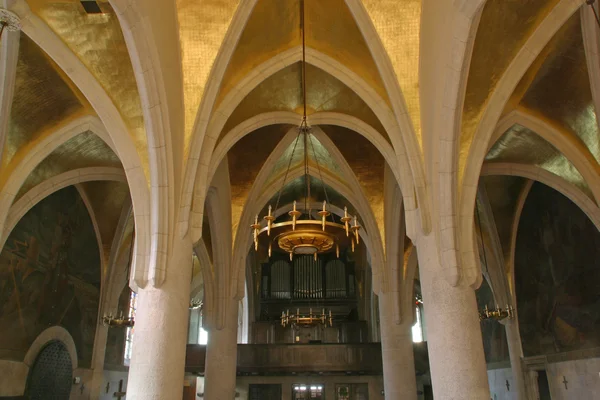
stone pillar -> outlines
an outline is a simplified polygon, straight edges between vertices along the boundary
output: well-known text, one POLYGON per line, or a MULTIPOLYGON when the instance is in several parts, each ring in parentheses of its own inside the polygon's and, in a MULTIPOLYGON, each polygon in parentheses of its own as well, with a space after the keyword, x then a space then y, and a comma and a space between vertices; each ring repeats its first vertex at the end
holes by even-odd
POLYGON ((520 335, 518 326, 518 322, 515 316, 515 319, 509 320, 504 320, 507 322, 504 322, 508 346, 513 377, 518 400, 528 400, 528 395, 527 395, 525 375, 522 360, 523 355, 520 335))
POLYGON ((172 254, 168 257, 167 266, 158 266, 166 269, 166 279, 158 289, 149 285, 138 291, 134 338, 127 390, 127 400, 148 400, 181 399, 183 395, 185 356, 187 339, 192 259, 192 242, 187 236, 183 239, 174 239, 172 254))
POLYGON ((412 337, 413 314, 408 306, 406 313, 402 315, 402 322, 397 324, 398 314, 398 308, 400 301, 398 292, 392 291, 379 294, 380 330, 383 362, 384 384, 385 399, 399 399, 408 400, 417 399, 417 389, 414 362, 414 353, 412 337))
POLYGON ((217 300, 224 302, 223 307, 222 327, 218 327, 219 323, 211 323, 208 327, 208 340, 205 367, 205 375, 204 400, 225 400, 234 399, 236 386, 237 349, 238 307, 238 301, 232 298, 217 300))
POLYGON ((450 399, 473 400, 490 399, 490 393, 479 320, 474 290, 468 285, 461 283, 455 287, 451 286, 445 278, 439 259, 440 253, 433 235, 419 238, 417 246, 421 283, 424 305, 424 314, 428 329, 427 341, 434 396, 436 400, 450 399))

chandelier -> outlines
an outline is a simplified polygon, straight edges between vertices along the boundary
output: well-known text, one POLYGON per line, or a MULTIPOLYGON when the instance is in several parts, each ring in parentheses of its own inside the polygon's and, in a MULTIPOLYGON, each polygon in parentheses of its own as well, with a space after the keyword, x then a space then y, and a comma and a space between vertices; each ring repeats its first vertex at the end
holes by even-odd
POLYGON ((125 317, 122 312, 118 317, 111 314, 105 315, 102 317, 102 321, 103 325, 110 327, 116 327, 120 328, 125 327, 133 327, 135 323, 133 317, 125 317))
POLYGON ((277 197, 277 202, 274 209, 269 205, 267 215, 263 218, 266 224, 260 224, 258 214, 251 226, 253 236, 255 251, 260 247, 268 250, 269 259, 274 251, 288 253, 291 261, 294 255, 313 255, 316 261, 317 255, 334 251, 339 259, 340 248, 346 248, 351 247, 352 251, 359 242, 359 225, 356 217, 349 216, 345 206, 344 215, 337 223, 328 208, 329 204, 328 197, 319 162, 310 136, 311 128, 307 123, 306 102, 306 75, 304 9, 304 2, 301 2, 302 64, 303 116, 298 129, 298 133, 283 181, 277 197), (291 166, 295 151, 300 139, 304 142, 304 178, 305 188, 304 209, 298 210, 298 203, 294 200, 292 208, 288 213, 290 220, 276 223, 276 216, 272 213, 278 210, 279 202, 291 166), (322 209, 315 214, 320 218, 313 217, 313 211, 310 206, 311 199, 308 148, 310 144, 323 187, 325 198, 322 204, 322 209))
MULTIPOLYGON (((507 304, 504 308, 500 308, 498 305, 493 309, 490 310, 487 305, 483 308, 485 309, 479 311, 479 320, 482 321, 489 320, 493 320, 500 321, 504 319, 513 319, 515 315, 513 305, 507 304)), ((489 275, 485 244, 482 227, 480 214, 479 209, 477 203, 475 206, 476 214, 480 235, 481 242, 482 244, 483 258, 485 269, 489 275)))
POLYGON ((302 325, 309 326, 319 324, 319 323, 325 326, 333 326, 333 319, 331 310, 327 313, 323 307, 321 315, 314 314, 311 307, 308 315, 304 315, 300 314, 300 309, 298 308, 295 314, 290 314, 289 310, 282 312, 281 319, 280 317, 282 327, 286 327, 288 325, 302 325))

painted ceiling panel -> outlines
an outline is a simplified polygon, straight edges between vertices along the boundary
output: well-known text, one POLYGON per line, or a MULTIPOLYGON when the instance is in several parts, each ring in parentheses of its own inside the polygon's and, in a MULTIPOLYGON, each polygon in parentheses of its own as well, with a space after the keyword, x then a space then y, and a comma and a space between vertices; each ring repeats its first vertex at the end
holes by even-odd
POLYGON ((117 155, 112 151, 108 145, 92 132, 88 131, 75 136, 58 147, 43 160, 31 173, 22 186, 14 201, 16 201, 29 190, 38 184, 52 177, 67 171, 87 167, 112 167, 121 168, 122 165, 117 155))
MULTIPOLYGON (((221 132, 226 133, 240 123, 258 114, 275 111, 293 111, 301 115, 302 109, 301 63, 297 62, 283 69, 274 74, 260 84, 246 96, 233 112, 221 132)), ((307 63, 306 69, 307 89, 307 113, 310 121, 310 114, 315 112, 324 111, 345 113, 360 119, 380 132, 385 139, 389 141, 384 129, 377 117, 364 101, 349 88, 332 76, 318 68, 307 63)))
POLYGON ((472 140, 486 105, 498 82, 509 65, 523 45, 552 8, 557 4, 559 0, 505 0, 501 1, 486 1, 483 11, 474 45, 465 96, 461 132, 459 164, 461 177, 472 140))
MULTIPOLYGON (((302 135, 298 135, 292 143, 287 148, 276 162, 273 167, 271 172, 266 180, 265 186, 269 186, 272 182, 281 177, 286 173, 288 167, 292 170, 304 164, 304 139, 302 135)), ((342 171, 329 152, 315 136, 310 134, 307 140, 308 148, 307 154, 309 159, 309 166, 326 172, 335 175, 341 182, 346 180, 342 171)))
POLYGON ((30 39, 21 32, 13 102, 9 121, 7 138, 5 144, 2 163, 3 167, 7 166, 15 157, 19 158, 59 125, 79 116, 93 113, 89 104, 75 86, 53 61, 30 39))
POLYGON ((579 172, 567 158, 549 143, 534 132, 520 125, 516 124, 508 130, 503 135, 494 145, 490 150, 485 160, 488 162, 510 162, 533 165, 540 167, 566 180, 580 189, 594 201, 594 199, 588 186, 579 172))
POLYGON ((28 2, 33 10, 68 46, 96 78, 106 91, 124 119, 140 156, 147 178, 149 177, 146 133, 143 118, 140 98, 128 50, 123 36, 118 18, 107 0, 97 1, 103 13, 93 14, 87 14, 79 0, 30 0, 28 2))
MULTIPOLYGON (((301 44, 300 21, 300 0, 281 1, 267 0, 258 0, 243 32, 227 69, 217 103, 254 68, 278 54, 301 44)), ((344 0, 305 0, 306 45, 336 60, 352 70, 368 83, 377 93, 389 103, 385 89, 369 49, 344 0)))

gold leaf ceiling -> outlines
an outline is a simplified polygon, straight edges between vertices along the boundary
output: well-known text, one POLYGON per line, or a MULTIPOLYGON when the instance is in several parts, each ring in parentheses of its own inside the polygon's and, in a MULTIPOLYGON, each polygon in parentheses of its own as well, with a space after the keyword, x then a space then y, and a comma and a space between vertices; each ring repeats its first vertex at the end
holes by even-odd
POLYGON ((392 65, 407 105, 408 112, 412 121, 418 141, 422 146, 421 132, 419 86, 419 59, 421 12, 421 0, 361 0, 381 40, 392 65))
POLYGON ((67 45, 95 77, 105 90, 117 108, 126 123, 140 157, 147 179, 149 174, 147 143, 140 98, 127 47, 123 36, 118 18, 107 0, 102 0, 98 2, 103 12, 99 14, 87 14, 78 0, 28 0, 30 7, 67 45))
POLYGON ((486 157, 486 162, 503 162, 527 164, 537 166, 562 178, 574 185, 584 192, 592 201, 595 201, 589 188, 580 173, 567 158, 549 143, 534 132, 522 126, 516 124, 507 130, 499 140, 493 146, 486 157))
MULTIPOLYGON (((300 22, 300 0, 277 1, 273 0, 258 0, 239 40, 223 79, 218 104, 231 89, 253 69, 262 63, 287 50, 301 45, 300 22)), ((369 49, 344 0, 305 0, 306 46, 316 50, 334 59, 353 71, 367 83, 389 104, 387 93, 369 49), (334 15, 335 23, 331 23, 334 15)))
MULTIPOLYGON (((298 62, 284 68, 262 82, 244 98, 231 115, 223 128, 222 134, 227 132, 243 121, 258 114, 275 111, 290 111, 302 114, 301 63, 298 62)), ((326 111, 344 113, 360 119, 380 132, 385 139, 389 141, 385 130, 373 112, 361 98, 340 81, 322 70, 309 64, 306 68, 307 84, 307 114, 322 111, 326 111)))
MULTIPOLYGON (((303 164, 304 160, 304 141, 301 136, 297 136, 279 158, 273 167, 271 172, 266 180, 265 186, 269 186, 274 181, 284 175, 289 166, 291 170, 303 164)), ((314 135, 310 134, 308 140, 308 149, 307 153, 309 160, 309 166, 316 169, 320 168, 324 171, 335 176, 342 181, 345 181, 341 170, 328 151, 314 135)))
POLYGON ((242 213, 247 200, 248 195, 259 173, 265 162, 274 149, 287 132, 292 128, 290 125, 275 125, 261 128, 247 135, 237 142, 229 151, 227 157, 230 176, 232 221, 232 237, 234 242, 242 213))
MULTIPOLYGON (((31 40, 21 32, 16 74, 14 94, 7 134, 3 155, 2 165, 5 169, 11 162, 14 166, 32 148, 60 125, 72 119, 87 114, 93 114, 91 107, 82 94, 57 65, 31 40)), ((2 179, 7 179, 5 173, 2 179)))
POLYGON ((600 161, 600 139, 590 85, 580 19, 580 13, 575 13, 561 28, 543 50, 535 64, 539 66, 534 79, 529 82, 524 78, 519 85, 520 91, 523 92, 522 85, 527 88, 521 101, 520 106, 546 120, 576 141, 581 141, 591 152, 597 161, 600 161))
POLYGON ((39 184, 52 177, 71 170, 89 167, 111 167, 122 168, 122 165, 118 157, 103 140, 93 133, 88 131, 75 136, 58 147, 43 160, 31 173, 22 186, 14 201, 16 201, 30 189, 39 184))
POLYGON ((509 65, 532 33, 558 2, 558 0, 504 0, 502 1, 487 1, 484 7, 474 45, 464 101, 460 144, 459 167, 459 176, 462 176, 465 163, 472 140, 486 105, 498 82, 509 65))
POLYGON ((239 0, 176 0, 178 17, 182 64, 185 113, 185 146, 184 155, 188 154, 192 130, 202 97, 206 88, 209 75, 239 2, 239 0))

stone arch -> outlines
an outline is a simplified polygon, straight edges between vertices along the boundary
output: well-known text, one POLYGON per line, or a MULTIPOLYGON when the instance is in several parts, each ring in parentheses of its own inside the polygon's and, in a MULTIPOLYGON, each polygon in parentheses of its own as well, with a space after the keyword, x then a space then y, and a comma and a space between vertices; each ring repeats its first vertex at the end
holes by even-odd
MULTIPOLYGON (((201 223, 201 212, 198 208, 203 204, 203 197, 202 188, 206 188, 207 174, 198 168, 200 160, 208 160, 213 152, 216 141, 229 115, 247 94, 266 78, 285 67, 301 59, 301 47, 296 47, 281 53, 257 67, 238 83, 236 87, 227 94, 215 112, 204 137, 194 137, 190 154, 200 154, 199 159, 192 159, 186 171, 185 186, 184 191, 193 199, 183 201, 191 210, 192 228, 197 230, 201 223)), ((323 70, 338 79, 361 97, 374 112, 390 135, 395 152, 395 156, 398 161, 390 165, 394 166, 395 172, 403 189, 405 203, 416 209, 416 200, 413 195, 414 181, 414 171, 411 175, 410 159, 402 141, 400 130, 391 110, 387 107, 383 99, 356 74, 335 60, 320 53, 313 49, 307 48, 306 52, 307 62, 323 70)), ((427 202, 422 197, 421 207, 427 208, 427 202)), ((424 216, 429 215, 425 211, 424 216)))
POLYGON ((600 200, 600 181, 597 176, 600 176, 600 167, 591 153, 588 148, 583 145, 570 135, 556 128, 550 124, 530 114, 517 109, 500 120, 494 132, 489 144, 488 151, 503 134, 513 125, 518 124, 527 128, 534 132, 547 141, 568 159, 581 174, 585 181, 589 186, 592 193, 597 202, 600 200))
MULTIPOLYGON (((459 178, 460 189, 459 210, 458 214, 459 220, 458 228, 461 253, 461 269, 465 271, 473 271, 471 275, 478 271, 473 240, 473 213, 479 176, 491 137, 506 103, 520 80, 543 48, 560 28, 581 6, 581 1, 561 0, 551 11, 532 34, 512 61, 500 79, 490 98, 474 135, 464 167, 464 175, 459 178)), ((469 276, 469 281, 474 280, 475 276, 469 276)))
POLYGON ((29 367, 33 366, 36 359, 41 350, 49 343, 55 341, 59 341, 63 343, 69 352, 73 369, 77 369, 78 363, 77 350, 73 338, 67 330, 60 326, 53 326, 40 333, 31 345, 24 358, 23 362, 29 367))
POLYGON ((9 234, 23 216, 37 203, 53 193, 68 186, 90 181, 109 180, 126 183, 126 178, 124 172, 120 168, 103 167, 101 168, 93 167, 91 168, 83 168, 58 175, 46 181, 41 183, 30 190, 11 206, 6 221, 2 238, 0 241, 0 248, 2 248, 9 234))
POLYGON ((541 182, 559 192, 568 198, 582 210, 600 231, 600 208, 584 193, 579 189, 562 178, 537 166, 524 164, 508 163, 489 163, 483 165, 481 176, 492 175, 502 175, 517 176, 541 182))
POLYGON ((150 193, 141 158, 129 134, 128 128, 119 112, 103 87, 79 59, 55 33, 38 17, 31 10, 25 2, 19 2, 14 7, 14 11, 20 16, 22 31, 28 36, 45 52, 51 57, 81 91, 88 100, 104 125, 115 147, 116 153, 122 162, 125 170, 134 208, 134 215, 137 233, 136 238, 136 254, 134 262, 136 279, 143 287, 147 280, 144 272, 150 247, 150 193))

